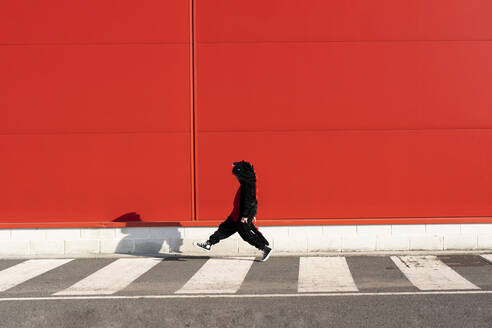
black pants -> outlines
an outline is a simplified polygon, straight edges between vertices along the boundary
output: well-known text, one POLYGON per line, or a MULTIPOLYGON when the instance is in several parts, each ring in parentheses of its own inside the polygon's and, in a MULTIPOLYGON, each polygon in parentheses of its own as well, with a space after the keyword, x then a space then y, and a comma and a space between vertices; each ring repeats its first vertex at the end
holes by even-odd
POLYGON ((258 249, 263 250, 269 243, 263 236, 256 228, 253 224, 243 223, 239 221, 234 223, 231 216, 229 216, 228 219, 220 224, 217 231, 212 234, 209 238, 209 242, 213 245, 213 244, 217 244, 220 240, 227 238, 237 232, 238 232, 242 239, 258 249))

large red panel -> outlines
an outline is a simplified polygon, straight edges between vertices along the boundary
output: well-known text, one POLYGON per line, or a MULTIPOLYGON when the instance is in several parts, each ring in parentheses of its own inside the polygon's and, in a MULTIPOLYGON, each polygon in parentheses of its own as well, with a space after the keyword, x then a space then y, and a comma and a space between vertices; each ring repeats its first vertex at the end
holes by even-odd
POLYGON ((126 42, 163 42, 184 43, 189 41, 189 0, 39 0, 1 0, 0 5, 0 43, 103 43, 126 42))
POLYGON ((136 212, 144 222, 190 220, 192 216, 191 146, 190 19, 190 0, 152 0, 132 1, 124 0, 28 1, 1 1, 0 6, 0 157, 0 179, 2 186, 0 193, 0 222, 70 223, 110 221, 126 213, 136 212))
POLYGON ((260 131, 283 130, 368 129, 401 129, 492 128, 492 93, 488 91, 492 82, 492 42, 471 42, 404 42, 317 43, 237 44, 204 44, 197 46, 197 126, 200 131, 260 131))
POLYGON ((88 132, 189 131, 190 123, 190 82, 189 45, 81 45, 79 46, 3 46, 0 52, 0 70, 2 74, 0 81, 0 133, 39 133, 88 132))
POLYGON ((123 134, 71 134, 49 135, 0 135, 0 157, 2 161, 0 173, 2 184, 0 191, 0 222, 71 222, 108 221, 130 212, 137 212, 143 221, 167 220, 174 221, 191 219, 190 144, 189 133, 167 133, 123 134))
POLYGON ((237 183, 231 173, 231 162, 244 159, 252 161, 256 168, 258 177, 259 219, 406 217, 443 217, 490 216, 492 209, 490 185, 492 178, 492 152, 486 151, 492 147, 492 130, 435 130, 431 131, 348 131, 302 132, 200 133, 198 147, 198 216, 200 220, 215 220, 225 218, 230 212, 237 183))
POLYGON ((331 0, 250 0, 246 1, 216 0, 197 0, 197 41, 203 42, 295 41, 336 41, 371 40, 490 40, 492 36, 492 1, 486 0, 354 0, 349 1, 331 0))

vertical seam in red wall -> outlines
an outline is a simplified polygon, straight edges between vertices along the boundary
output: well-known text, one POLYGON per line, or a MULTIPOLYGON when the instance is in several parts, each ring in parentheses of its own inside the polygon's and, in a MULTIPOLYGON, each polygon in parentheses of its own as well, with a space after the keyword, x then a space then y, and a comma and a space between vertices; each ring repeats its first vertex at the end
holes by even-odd
POLYGON ((189 4, 190 8, 189 12, 190 16, 190 89, 191 107, 190 105, 191 143, 191 211, 192 221, 196 221, 197 217, 196 202, 196 124, 195 101, 195 6, 195 0, 190 0, 189 4))

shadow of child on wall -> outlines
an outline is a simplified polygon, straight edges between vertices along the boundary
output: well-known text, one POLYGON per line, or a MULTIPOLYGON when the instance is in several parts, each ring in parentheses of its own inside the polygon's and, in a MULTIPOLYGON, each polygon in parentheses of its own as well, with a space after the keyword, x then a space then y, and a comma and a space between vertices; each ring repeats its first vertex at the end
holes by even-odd
POLYGON ((142 220, 140 215, 134 211, 120 216, 112 221, 115 222, 126 222, 126 227, 120 229, 121 235, 125 235, 118 243, 115 253, 120 254, 147 255, 157 256, 170 255, 170 253, 181 253, 180 249, 183 243, 183 237, 180 230, 176 226, 152 227, 146 227, 141 225, 142 220))

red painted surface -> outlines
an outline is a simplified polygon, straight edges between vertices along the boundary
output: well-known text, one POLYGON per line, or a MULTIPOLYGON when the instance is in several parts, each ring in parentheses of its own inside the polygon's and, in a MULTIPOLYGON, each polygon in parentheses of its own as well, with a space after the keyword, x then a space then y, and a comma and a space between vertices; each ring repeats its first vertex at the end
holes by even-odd
POLYGON ((488 0, 414 0, 410 1, 398 0, 353 0, 347 1, 325 0, 259 0, 239 1, 217 0, 197 0, 198 27, 197 34, 199 42, 216 43, 227 43, 246 42, 250 43, 267 42, 320 42, 343 41, 409 40, 490 40, 492 36, 492 26, 491 21, 492 3, 488 0))
POLYGON ((492 154, 487 151, 492 145, 492 94, 488 91, 492 81, 492 5, 491 1, 437 0, 400 1, 386 0, 327 1, 323 0, 297 1, 243 1, 212 0, 197 2, 197 43, 196 47, 197 79, 196 101, 198 134, 197 193, 198 220, 216 220, 227 214, 232 200, 234 183, 229 171, 231 161, 246 159, 255 163, 259 177, 259 218, 268 220, 285 219, 345 219, 367 218, 367 223, 377 223, 379 218, 418 217, 424 218, 478 216, 489 216, 492 212, 492 193, 489 187, 492 177, 492 154))
POLYGON ((483 151, 492 145, 492 132, 488 130, 415 130, 389 131, 377 130, 341 131, 262 132, 230 132, 202 133, 199 137, 198 193, 199 219, 213 220, 228 214, 232 205, 235 183, 229 171, 228 158, 249 158, 255 163, 258 175, 259 203, 259 218, 265 219, 360 218, 487 216, 491 211, 489 184, 492 173, 490 152, 483 151), (249 145, 243 149, 235 149, 237 145, 249 145), (201 154, 213 154, 207 157, 201 154))
POLYGON ((190 132, 189 72, 189 49, 187 45, 158 45, 148 46, 126 45, 111 45, 51 46, 42 45, 38 46, 5 46, 0 53, 0 66, 4 76, 0 81, 0 132, 13 134, 80 133, 167 133, 190 132))
POLYGON ((492 96, 488 90, 492 82, 492 42, 390 42, 342 43, 292 43, 256 44, 252 43, 198 44, 197 51, 198 78, 197 97, 198 129, 203 132, 220 131, 314 131, 369 129, 378 130, 492 128, 492 96), (238 118, 238 112, 249 113, 238 118))
POLYGON ((0 223, 30 223, 41 226, 49 221, 61 225, 74 223, 84 226, 115 219, 128 212, 139 212, 143 221, 191 220, 191 136, 189 0, 162 1, 158 0, 130 1, 2 1, 0 5, 0 113, 0 166, 0 223))
POLYGON ((230 212, 237 182, 231 175, 231 162, 243 159, 253 161, 259 177, 259 225, 318 224, 362 224, 492 222, 492 154, 492 94, 488 91, 492 81, 492 2, 487 0, 347 1, 322 0, 268 1, 191 0, 17 1, 0 2, 0 102, 0 228, 35 227, 111 227, 156 225, 215 226, 230 212), (112 221, 128 212, 138 212, 140 222, 118 222, 112 221), (191 25, 192 4, 195 17, 191 25))
POLYGON ((172 43, 187 44, 189 40, 189 0, 73 0, 68 2, 63 0, 25 0, 21 1, 9 0, 2 0, 0 4, 0 42, 12 44, 62 44, 66 45, 94 43, 102 44, 127 43, 172 43))

